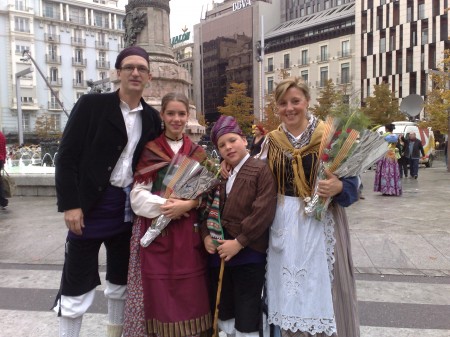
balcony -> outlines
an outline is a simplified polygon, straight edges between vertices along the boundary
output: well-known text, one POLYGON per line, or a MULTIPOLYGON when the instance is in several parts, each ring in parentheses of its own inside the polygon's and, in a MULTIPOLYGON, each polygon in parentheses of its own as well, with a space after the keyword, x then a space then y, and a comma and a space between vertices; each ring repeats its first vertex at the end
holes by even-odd
POLYGON ((44 36, 45 41, 50 43, 54 43, 58 42, 59 44, 60 40, 60 36, 55 34, 51 34, 45 33, 44 36))
POLYGON ((304 58, 298 60, 298 65, 299 67, 303 67, 308 66, 310 62, 310 58, 308 57, 304 58))
POLYGON ((48 63, 57 64, 61 64, 61 56, 54 55, 48 54, 46 54, 46 62, 48 63))
POLYGON ((60 104, 55 101, 49 101, 48 104, 48 110, 62 110, 62 108, 60 104))
POLYGON ((352 53, 353 53, 351 49, 350 50, 346 50, 338 51, 337 56, 339 58, 348 58, 352 57, 352 53))
POLYGON ((75 46, 86 46, 86 39, 84 39, 76 37, 71 37, 71 44, 75 46))
POLYGON ((85 67, 87 64, 87 59, 77 58, 72 58, 72 65, 75 66, 81 66, 85 67))
POLYGON ((322 54, 316 58, 317 62, 328 62, 329 60, 329 54, 327 53, 323 53, 325 54, 322 54))
POLYGON ((62 86, 62 78, 55 78, 47 77, 47 80, 51 86, 62 86))
POLYGON ((102 69, 108 69, 109 71, 110 67, 110 62, 108 61, 101 61, 97 60, 96 63, 96 67, 102 69))
POLYGON ((274 66, 272 65, 267 66, 265 68, 265 72, 273 72, 274 70, 274 66))
POLYGON ((78 79, 74 79, 73 82, 73 87, 78 88, 87 88, 87 83, 84 81, 78 79))
POLYGON ((98 49, 108 49, 109 51, 109 42, 103 41, 95 41, 95 47, 98 49))
POLYGON ((280 69, 289 69, 293 66, 292 65, 290 61, 288 62, 284 62, 280 64, 280 69))

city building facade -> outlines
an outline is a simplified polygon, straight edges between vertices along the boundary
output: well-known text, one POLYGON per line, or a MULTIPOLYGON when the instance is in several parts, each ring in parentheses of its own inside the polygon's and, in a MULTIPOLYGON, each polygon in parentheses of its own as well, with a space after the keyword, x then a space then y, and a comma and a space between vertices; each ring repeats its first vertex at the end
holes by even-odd
POLYGON ((347 94, 349 99, 352 98, 357 85, 354 81, 355 65, 354 39, 355 35, 355 1, 325 9, 291 20, 281 23, 266 35, 265 42, 267 51, 265 57, 265 95, 271 94, 277 83, 285 76, 300 77, 308 84, 311 94, 311 105, 315 104, 317 98, 329 79, 342 88, 347 94))
MULTIPOLYGON (((360 86, 362 102, 373 93, 373 86, 382 82, 389 83, 392 91, 399 98, 400 102, 409 95, 417 94, 426 99, 427 92, 431 87, 430 74, 438 69, 440 61, 444 58, 444 50, 450 48, 449 37, 450 33, 448 22, 448 0, 407 0, 403 1, 393 0, 363 0, 356 2, 356 12, 355 65, 360 71, 356 73, 356 81, 360 86)), ((420 112, 420 118, 425 118, 425 111, 420 112)))
POLYGON ((224 99, 232 82, 245 83, 247 87, 247 95, 253 98, 254 111, 248 111, 255 114, 256 118, 260 120, 262 103, 261 99, 263 91, 261 71, 263 67, 257 59, 258 55, 257 42, 261 40, 261 30, 267 31, 275 26, 280 21, 280 0, 226 0, 208 11, 204 19, 198 24, 194 26, 194 49, 193 53, 194 63, 194 100, 198 110, 203 112, 207 122, 214 122, 219 117, 218 107, 224 105, 224 99), (263 26, 261 17, 265 17, 263 26))
POLYGON ((3 88, 0 95, 0 123, 2 130, 9 140, 17 142, 18 126, 18 99, 16 95, 16 81, 19 80, 21 96, 19 102, 22 110, 25 141, 34 135, 36 119, 45 114, 51 115, 52 129, 56 132, 62 131, 68 118, 64 111, 69 112, 79 97, 89 91, 88 82, 104 83, 103 90, 110 90, 108 79, 116 57, 124 45, 123 41, 124 29, 123 25, 124 9, 118 7, 118 0, 8 0, 0 3, 0 25, 8 30, 0 36, 1 50, 0 79, 3 88), (31 67, 34 71, 17 79, 17 74, 31 67), (24 51, 28 51, 39 70, 24 56, 24 51), (53 93, 48 89, 47 82, 52 87, 53 93))

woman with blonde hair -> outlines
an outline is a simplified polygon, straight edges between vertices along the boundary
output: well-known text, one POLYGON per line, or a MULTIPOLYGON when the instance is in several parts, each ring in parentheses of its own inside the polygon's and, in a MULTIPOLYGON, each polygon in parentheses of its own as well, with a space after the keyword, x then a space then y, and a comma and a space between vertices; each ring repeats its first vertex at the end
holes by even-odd
POLYGON ((318 153, 323 131, 323 123, 309 112, 310 92, 306 84, 297 79, 285 79, 276 87, 275 96, 278 112, 282 122, 278 129, 267 134, 259 158, 267 161, 277 181, 278 201, 276 215, 270 231, 266 279, 268 308, 268 322, 280 328, 283 336, 304 337, 308 336, 323 337, 327 336, 356 337, 360 336, 355 285, 348 224, 344 208, 358 200, 358 178, 352 177, 341 180, 327 171, 327 179, 319 182, 318 192, 321 197, 334 197, 332 202, 322 221, 304 214, 305 203, 304 199, 311 196, 318 169, 318 153))

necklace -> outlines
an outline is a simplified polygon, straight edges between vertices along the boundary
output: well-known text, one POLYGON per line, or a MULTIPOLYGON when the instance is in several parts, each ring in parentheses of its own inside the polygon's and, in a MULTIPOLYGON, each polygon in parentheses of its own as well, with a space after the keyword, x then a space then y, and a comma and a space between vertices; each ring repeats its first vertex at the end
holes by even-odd
POLYGON ((183 137, 182 137, 178 139, 174 139, 170 137, 165 134, 164 135, 165 137, 170 140, 176 142, 184 140, 183 139, 183 137))

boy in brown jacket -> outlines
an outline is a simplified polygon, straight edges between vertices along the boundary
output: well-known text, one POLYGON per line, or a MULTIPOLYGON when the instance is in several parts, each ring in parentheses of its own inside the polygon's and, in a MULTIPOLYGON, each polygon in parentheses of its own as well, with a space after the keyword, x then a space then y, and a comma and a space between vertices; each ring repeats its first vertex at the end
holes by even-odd
POLYGON ((261 295, 265 277, 266 251, 268 244, 269 228, 274 218, 277 201, 276 182, 269 168, 264 162, 250 157, 246 149, 247 141, 234 118, 229 116, 221 116, 211 131, 211 139, 225 162, 232 167, 231 176, 219 185, 220 192, 219 217, 224 234, 224 240, 217 240, 217 247, 208 231, 205 219, 202 229, 206 251, 211 254, 211 302, 215 301, 218 281, 220 259, 224 259, 225 265, 219 309, 219 329, 229 335, 258 337, 258 333, 261 310, 261 295))

